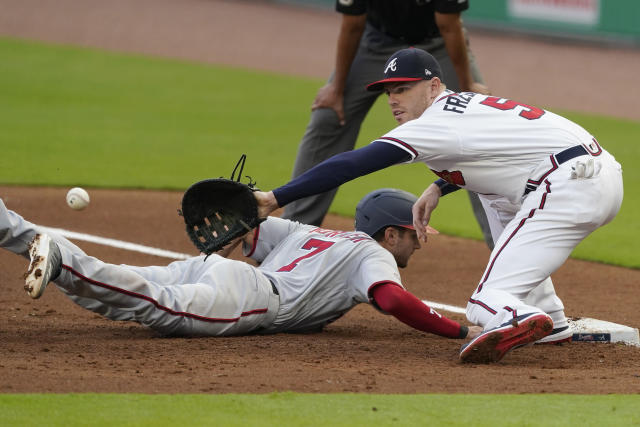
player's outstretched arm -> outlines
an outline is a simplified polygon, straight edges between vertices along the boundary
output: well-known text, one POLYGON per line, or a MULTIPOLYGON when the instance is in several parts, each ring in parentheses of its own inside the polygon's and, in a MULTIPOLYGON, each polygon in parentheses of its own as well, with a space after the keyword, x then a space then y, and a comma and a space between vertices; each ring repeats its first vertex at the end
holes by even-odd
POLYGON ((450 338, 456 338, 461 339, 470 337, 470 335, 476 336, 479 334, 478 327, 467 327, 460 324, 439 314, 425 304, 414 295, 397 285, 392 283, 381 283, 372 290, 372 297, 379 308, 395 317, 402 322, 416 329, 426 332, 450 338))
POLYGON ((442 194, 442 192, 437 184, 433 183, 427 188, 413 206, 412 210, 413 216, 413 224, 419 239, 423 242, 427 242, 428 226, 432 212, 437 206, 440 198, 442 194))

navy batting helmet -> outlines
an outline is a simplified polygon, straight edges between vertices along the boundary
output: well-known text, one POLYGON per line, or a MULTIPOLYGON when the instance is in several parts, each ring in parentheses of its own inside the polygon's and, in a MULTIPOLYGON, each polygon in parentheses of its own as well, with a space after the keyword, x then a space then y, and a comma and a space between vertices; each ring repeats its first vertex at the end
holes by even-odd
POLYGON ((376 190, 368 194, 360 200, 356 208, 355 219, 355 229, 366 233, 371 236, 386 226, 393 225, 414 229, 413 225, 412 207, 417 199, 413 194, 401 190, 390 188, 376 190))

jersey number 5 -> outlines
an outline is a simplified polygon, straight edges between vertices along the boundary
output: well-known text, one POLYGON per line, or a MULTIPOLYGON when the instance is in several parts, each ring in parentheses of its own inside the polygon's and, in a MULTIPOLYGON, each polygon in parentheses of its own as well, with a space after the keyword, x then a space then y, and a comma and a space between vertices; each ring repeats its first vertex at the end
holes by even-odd
POLYGON ((300 261, 304 259, 309 258, 327 249, 335 243, 335 242, 319 240, 319 239, 312 238, 310 239, 302 245, 301 249, 309 250, 316 249, 296 259, 291 263, 278 269, 277 271, 282 272, 288 272, 293 270, 297 266, 300 261))
POLYGON ((511 110, 519 106, 523 107, 523 110, 518 115, 528 120, 533 120, 538 119, 545 114, 545 111, 539 108, 518 102, 502 98, 495 97, 489 96, 485 100, 480 102, 480 104, 492 107, 503 111, 507 110, 511 110))

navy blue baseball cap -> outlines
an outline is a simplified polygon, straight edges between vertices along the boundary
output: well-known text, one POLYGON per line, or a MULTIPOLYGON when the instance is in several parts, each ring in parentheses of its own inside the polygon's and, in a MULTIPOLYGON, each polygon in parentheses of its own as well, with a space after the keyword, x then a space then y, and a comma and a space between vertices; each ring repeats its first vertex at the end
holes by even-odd
POLYGON ((384 70, 384 78, 368 85, 366 89, 370 91, 375 91, 382 90, 386 82, 392 82, 430 80, 434 77, 442 78, 442 74, 440 66, 437 60, 430 54, 422 49, 414 48, 406 48, 396 52, 387 60, 384 70))

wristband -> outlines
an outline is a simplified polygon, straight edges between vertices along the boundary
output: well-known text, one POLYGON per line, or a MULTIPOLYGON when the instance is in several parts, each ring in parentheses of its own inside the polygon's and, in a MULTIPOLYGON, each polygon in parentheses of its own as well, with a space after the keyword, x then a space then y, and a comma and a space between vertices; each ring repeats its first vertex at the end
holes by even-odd
POLYGON ((442 194, 440 196, 444 196, 460 189, 457 185, 449 183, 443 179, 441 178, 434 182, 440 189, 442 194))
POLYGON ((460 329, 460 333, 458 337, 457 338, 459 339, 463 339, 467 337, 469 330, 467 326, 461 325, 460 329))

